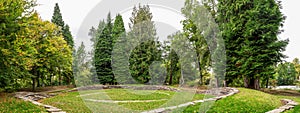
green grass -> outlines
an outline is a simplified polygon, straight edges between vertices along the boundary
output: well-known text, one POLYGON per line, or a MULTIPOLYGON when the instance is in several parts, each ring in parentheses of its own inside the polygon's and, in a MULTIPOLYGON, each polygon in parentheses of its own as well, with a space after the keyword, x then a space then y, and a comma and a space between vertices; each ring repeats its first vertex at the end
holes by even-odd
POLYGON ((29 102, 28 102, 18 99, 15 98, 7 95, 8 94, 1 94, 0 97, 1 97, 0 100, 0 113, 35 113, 46 112, 44 108, 37 106, 29 102))
MULTIPOLYGON (((242 88, 238 88, 239 91, 240 89, 240 93, 215 102, 211 108, 206 112, 209 113, 225 113, 223 112, 230 113, 263 113, 277 108, 281 106, 281 104, 280 100, 283 99, 291 99, 295 101, 300 102, 300 99, 295 97, 287 96, 278 96, 269 94, 259 91, 248 89, 242 88)), ((185 112, 199 112, 199 109, 201 104, 196 104, 198 105, 190 106, 183 111, 185 112)), ((288 113, 296 112, 300 112, 300 106, 298 106, 293 110, 289 111, 288 113)))
MULTIPOLYGON (((108 89, 106 90, 92 90, 77 92, 73 92, 61 94, 57 96, 43 100, 42 103, 52 105, 62 109, 65 111, 75 113, 105 112, 115 112, 119 113, 128 112, 138 112, 158 108, 177 105, 194 100, 200 100, 204 98, 204 95, 198 94, 194 95, 188 92, 178 93, 170 91, 160 91, 138 90, 112 89, 108 89), (105 103, 99 102, 83 101, 84 99, 105 100, 126 101, 137 100, 161 100, 161 101, 149 102, 140 102, 132 103, 134 102, 120 103, 105 103), (162 100, 160 99, 168 99, 166 100, 162 100)), ((242 88, 238 88, 241 92, 235 95, 216 101, 208 111, 208 113, 225 113, 223 112, 232 113, 263 113, 281 106, 280 99, 291 99, 295 101, 300 103, 300 97, 285 96, 281 96, 268 94, 263 92, 249 89, 242 88)), ((199 108, 201 104, 193 105, 188 107, 183 111, 187 113, 194 112, 199 112, 199 108)), ((300 112, 300 106, 296 106, 295 109, 290 110, 285 113, 296 113, 300 112)), ((178 109, 173 112, 178 112, 183 109, 178 109)), ((205 98, 212 97, 209 96, 205 98)))
POLYGON ((176 105, 194 100, 200 100, 204 98, 204 95, 200 94, 192 95, 194 94, 186 92, 182 93, 178 93, 171 91, 159 91, 141 90, 137 90, 113 89, 108 89, 106 90, 92 90, 77 92, 72 92, 59 95, 51 98, 45 99, 41 102, 43 103, 51 105, 62 109, 68 112, 83 113, 92 112, 137 112, 159 108, 163 107, 176 105), (116 103, 104 103, 100 102, 82 101, 86 99, 103 100, 126 101, 138 100, 142 101, 149 100, 159 100, 161 101, 147 102, 138 102, 116 103))

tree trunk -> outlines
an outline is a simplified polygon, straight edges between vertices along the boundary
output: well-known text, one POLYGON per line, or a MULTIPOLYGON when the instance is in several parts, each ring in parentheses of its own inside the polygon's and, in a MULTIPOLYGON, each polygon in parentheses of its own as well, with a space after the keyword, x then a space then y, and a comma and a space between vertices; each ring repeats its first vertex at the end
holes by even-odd
POLYGON ((226 80, 223 80, 223 86, 226 87, 227 87, 227 85, 226 80))
POLYGON ((197 52, 196 54, 198 58, 198 61, 195 61, 198 63, 199 75, 200 76, 199 83, 201 85, 203 85, 203 81, 202 70, 200 60, 201 62, 200 54, 197 52))
POLYGON ((50 81, 50 85, 48 86, 52 86, 52 73, 50 76, 49 83, 50 81))
POLYGON ((169 77, 170 75, 169 81, 169 85, 172 85, 172 70, 170 70, 170 74, 169 77))
POLYGON ((266 88, 268 88, 269 81, 269 77, 268 75, 266 82, 266 88))
MULTIPOLYGON (((201 65, 200 61, 198 61, 199 69, 200 80, 199 81, 200 85, 203 85, 203 79, 202 72, 201 65)), ((200 59, 199 58, 199 60, 200 60, 200 59)))
POLYGON ((62 74, 60 66, 58 69, 59 69, 59 79, 58 77, 59 81, 59 86, 63 85, 62 84, 62 74))
POLYGON ((32 91, 35 91, 36 89, 36 78, 33 77, 32 80, 33 84, 32 82, 32 91))
POLYGON ((247 88, 248 88, 249 82, 249 81, 247 77, 244 77, 244 87, 247 88))
POLYGON ((258 76, 255 80, 254 85, 255 86, 254 89, 259 90, 260 88, 260 80, 258 76))
POLYGON ((36 80, 37 78, 37 87, 40 87, 41 86, 40 81, 39 77, 40 79, 40 75, 38 73, 36 80))
POLYGON ((244 81, 244 85, 246 88, 255 89, 257 90, 260 89, 260 83, 259 85, 260 80, 259 77, 253 78, 251 78, 245 77, 244 81))

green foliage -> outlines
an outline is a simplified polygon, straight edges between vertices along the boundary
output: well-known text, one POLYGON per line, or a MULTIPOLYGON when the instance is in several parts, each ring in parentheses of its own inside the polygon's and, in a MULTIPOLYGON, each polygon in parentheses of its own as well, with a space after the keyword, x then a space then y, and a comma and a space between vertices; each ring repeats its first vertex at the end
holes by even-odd
MULTIPOLYGON (((165 84, 171 85, 175 84, 179 84, 180 74, 180 70, 179 57, 175 51, 175 50, 172 49, 169 43, 170 42, 165 42, 163 48, 163 52, 164 64, 167 69, 165 70, 167 70, 167 74, 165 82, 165 84)), ((174 38, 175 38, 175 40, 178 34, 176 34, 168 36, 168 39, 172 41, 170 41, 171 43, 174 38)))
MULTIPOLYGON (((71 50, 73 50, 74 44, 73 38, 71 33, 70 30, 69 25, 65 25, 65 22, 63 20, 58 3, 56 3, 54 9, 53 15, 51 21, 53 23, 59 27, 59 29, 58 33, 62 35, 64 40, 66 41, 69 46, 71 50)), ((66 79, 63 81, 67 84, 70 84, 73 80, 74 78, 72 74, 72 69, 64 70, 60 68, 62 67, 58 67, 58 70, 62 70, 68 72, 63 75, 65 75, 67 79, 66 79)), ((60 75, 59 80, 59 85, 62 85, 63 83, 62 78, 60 75)), ((71 62, 72 64, 72 59, 71 62)))
MULTIPOLYGON (((65 42, 60 34, 57 34, 59 30, 55 25, 49 22, 44 22, 36 16, 37 20, 32 21, 37 25, 31 28, 32 32, 32 39, 36 39, 35 43, 36 42, 34 46, 37 52, 34 56, 35 63, 30 71, 33 76, 32 75, 33 82, 37 81, 39 83, 36 85, 41 86, 40 81, 44 84, 48 85, 52 85, 51 81, 53 76, 54 76, 58 75, 60 80, 63 75, 65 79, 70 80, 72 75, 71 67, 72 63, 71 49, 68 47, 66 42, 65 42), (49 82, 45 82, 45 80, 47 81, 49 82), (42 26, 44 27, 39 27, 42 26)), ((35 83, 32 84, 35 86, 35 83)))
POLYGON ((281 52, 283 52, 288 43, 288 40, 278 40, 277 35, 281 32, 279 27, 282 27, 285 18, 281 12, 281 5, 278 1, 270 0, 263 1, 259 0, 249 0, 235 1, 219 0, 218 5, 218 14, 217 21, 221 29, 223 38, 225 39, 226 50, 227 60, 226 81, 229 83, 236 79, 240 79, 243 77, 245 81, 245 87, 259 89, 259 83, 261 78, 265 77, 274 70, 270 69, 269 67, 274 65, 281 61, 284 56, 281 52))
POLYGON ((192 47, 196 52, 197 56, 197 67, 200 75, 199 79, 199 83, 203 85, 205 81, 206 81, 208 77, 206 76, 209 70, 212 70, 212 74, 209 78, 214 83, 213 87, 217 86, 218 87, 222 85, 223 78, 224 80, 226 63, 224 42, 220 34, 220 31, 215 21, 216 18, 217 4, 216 0, 205 0, 200 2, 196 0, 186 0, 181 12, 187 18, 182 21, 183 27, 183 33, 190 42, 192 47))
POLYGON ((106 25, 105 21, 103 20, 101 21, 100 21, 98 26, 96 30, 93 26, 90 30, 89 34, 87 34, 91 37, 90 41, 92 42, 92 49, 89 54, 89 55, 91 58, 91 60, 90 61, 92 66, 91 66, 90 70, 92 78, 92 82, 95 83, 99 83, 99 82, 95 66, 95 51, 98 40, 99 39, 101 34, 103 30, 106 25))
POLYGON ((100 35, 97 41, 95 51, 94 57, 95 63, 95 67, 98 78, 101 84, 114 84, 116 83, 113 72, 112 73, 111 58, 111 54, 113 46, 114 38, 113 40, 112 34, 113 24, 111 19, 110 12, 107 17, 106 25, 100 35))
POLYGON ((73 63, 73 71, 74 77, 77 79, 75 80, 76 86, 84 86, 92 84, 92 81, 90 69, 89 70, 90 63, 91 62, 87 61, 87 54, 85 50, 85 46, 82 41, 81 45, 80 45, 75 53, 73 63))
POLYGON ((131 52, 130 58, 129 59, 131 76, 139 83, 148 83, 151 79, 150 73, 149 72, 149 68, 151 64, 155 61, 161 61, 161 55, 162 51, 159 49, 160 45, 158 41, 158 39, 156 35, 156 31, 154 23, 152 20, 152 14, 148 5, 144 6, 139 5, 139 7, 138 8, 134 7, 133 9, 132 16, 130 19, 131 23, 130 24, 130 30, 132 30, 128 33, 127 38, 130 42, 135 44, 129 45, 135 47, 131 52))
POLYGON ((203 28, 205 27, 200 25, 198 24, 203 24, 206 22, 204 21, 199 22, 195 20, 200 18, 199 15, 195 14, 191 14, 191 12, 193 12, 203 14, 204 11, 202 10, 206 10, 203 6, 199 6, 201 5, 195 0, 188 0, 185 2, 185 6, 182 9, 182 13, 184 14, 187 19, 182 21, 183 27, 183 33, 188 39, 192 44, 192 46, 196 51, 197 56, 198 60, 197 62, 198 68, 200 74, 200 78, 199 82, 202 86, 203 84, 203 71, 205 74, 205 71, 209 68, 210 64, 210 58, 211 58, 210 54, 209 47, 207 44, 206 37, 204 37, 204 34, 207 32, 203 29, 209 29, 205 26, 207 28, 203 28))
POLYGON ((33 14, 29 7, 35 7, 35 3, 31 1, 15 0, 8 0, 4 1, 0 1, 0 9, 1 13, 0 18, 0 54, 1 58, 0 63, 0 87, 5 89, 10 90, 18 88, 20 84, 16 78, 23 78, 29 75, 28 69, 30 70, 32 63, 31 56, 36 52, 32 46, 34 42, 27 38, 26 37, 31 34, 24 32, 27 28, 22 26, 28 26, 27 20, 31 20, 33 14), (23 57, 27 55, 29 57, 23 57), (27 15, 26 17, 22 15, 27 15))
POLYGON ((57 25, 58 27, 59 25, 60 30, 58 32, 62 34, 64 39, 70 47, 71 48, 73 49, 74 45, 74 43, 72 35, 70 31, 70 29, 69 25, 66 24, 65 26, 65 22, 63 20, 62 15, 60 11, 60 9, 58 3, 56 3, 54 9, 53 15, 51 21, 53 23, 57 25))
POLYGON ((11 91, 22 88, 27 87, 32 84, 33 89, 37 86, 47 85, 51 85, 52 77, 57 76, 62 76, 69 77, 71 70, 71 60, 72 62, 71 52, 70 48, 66 46, 66 42, 65 42, 60 34, 58 34, 59 29, 53 24, 47 21, 42 21, 37 13, 35 13, 32 9, 35 5, 35 1, 13 0, 9 0, 0 2, 1 10, 4 14, 0 15, 1 22, 0 39, 0 55, 2 58, 0 61, 1 62, 0 83, 0 87, 5 89, 7 91, 11 91), (59 71, 58 67, 63 71, 64 72, 59 71))
POLYGON ((56 3, 54 9, 53 15, 51 21, 53 23, 60 27, 61 31, 62 29, 63 31, 65 24, 62 18, 62 13, 61 15, 60 9, 58 3, 56 3))
POLYGON ((295 67, 293 63, 287 62, 286 63, 280 64, 278 65, 277 70, 278 78, 277 76, 278 85, 293 85, 296 80, 296 76, 297 72, 295 69, 295 67))
POLYGON ((300 74, 300 62, 298 58, 296 58, 291 62, 294 64, 297 74, 296 75, 296 79, 299 80, 300 74))
POLYGON ((67 26, 64 26, 62 36, 63 34, 64 39, 70 47, 71 48, 75 47, 74 46, 74 43, 72 35, 70 31, 70 29, 69 25, 65 25, 67 26))
POLYGON ((112 31, 112 36, 114 40, 112 57, 112 61, 113 69, 116 81, 119 84, 129 83, 129 79, 127 79, 131 77, 129 77, 128 64, 128 59, 123 57, 127 57, 130 55, 128 55, 129 53, 122 51, 127 47, 123 46, 122 46, 125 41, 126 35, 126 33, 122 16, 119 14, 118 14, 115 19, 114 25, 112 31))

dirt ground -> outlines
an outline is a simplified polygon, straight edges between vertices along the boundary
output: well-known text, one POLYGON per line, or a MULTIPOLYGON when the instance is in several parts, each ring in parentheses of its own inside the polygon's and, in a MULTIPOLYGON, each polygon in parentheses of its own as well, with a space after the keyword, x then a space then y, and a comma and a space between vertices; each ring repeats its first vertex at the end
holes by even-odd
MULTIPOLYGON (((74 88, 74 86, 73 85, 70 85, 66 86, 56 86, 42 87, 35 89, 37 90, 33 92, 52 92, 64 90, 74 88)), ((27 88, 19 90, 20 91, 32 91, 32 89, 30 88, 27 88)))
POLYGON ((262 92, 263 90, 263 92, 275 95, 280 95, 289 96, 293 96, 300 97, 300 92, 296 90, 277 90, 265 89, 261 89, 262 92))

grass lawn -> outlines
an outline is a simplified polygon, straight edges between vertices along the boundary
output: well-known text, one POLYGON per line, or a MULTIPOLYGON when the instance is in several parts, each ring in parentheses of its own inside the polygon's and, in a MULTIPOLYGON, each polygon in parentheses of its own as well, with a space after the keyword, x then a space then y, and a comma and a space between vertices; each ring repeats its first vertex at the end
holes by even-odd
MULTIPOLYGON (((291 99, 300 103, 300 98, 288 96, 280 96, 268 94, 263 92, 249 89, 242 88, 238 88, 239 91, 240 89, 240 93, 237 94, 218 101, 214 103, 212 107, 208 111, 207 113, 222 113, 226 112, 231 113, 263 113, 281 106, 281 104, 280 100, 283 99, 291 99)), ((183 111, 185 112, 198 112, 200 104, 196 104, 198 105, 190 106, 183 111)), ((296 112, 299 113, 300 111, 300 106, 297 106, 294 110, 288 111, 288 113, 292 112, 296 112)))
POLYGON ((107 89, 105 90, 92 90, 76 92, 65 93, 54 97, 42 100, 42 103, 48 104, 62 109, 68 112, 84 113, 95 112, 139 112, 147 110, 169 106, 178 105, 182 103, 188 102, 192 100, 200 100, 204 98, 204 95, 200 94, 193 95, 187 92, 183 93, 178 93, 171 91, 161 91, 139 90, 134 90, 136 91, 121 89, 107 89), (83 101, 87 99, 98 100, 104 100, 123 101, 119 103, 109 103, 101 102, 83 101), (144 102, 144 101, 153 100, 150 102, 144 102), (132 101, 141 101, 139 102, 130 102, 132 101), (122 102, 126 100, 128 102, 122 102), (170 99, 175 98, 176 99, 170 99))
POLYGON ((44 112, 46 113, 46 110, 43 108, 35 105, 29 102, 28 102, 21 100, 15 98, 10 96, 7 94, 2 93, 1 95, 0 93, 0 113, 37 113, 44 112))
MULTIPOLYGON (((192 100, 200 100, 204 98, 204 95, 200 94, 193 95, 193 94, 186 92, 182 93, 178 93, 170 91, 161 91, 139 90, 111 89, 104 90, 92 90, 76 92, 63 93, 59 95, 54 97, 41 100, 42 103, 51 105, 62 109, 65 111, 75 113, 107 112, 117 112, 121 113, 126 112, 138 112, 164 107, 177 105, 188 102, 192 100), (109 100, 118 101, 118 103, 106 102, 102 102, 103 100, 105 101, 109 100), (90 101, 85 99, 97 100, 95 101, 90 101)), ((280 99, 291 99, 299 103, 300 103, 300 98, 297 96, 288 96, 274 95, 255 90, 248 89, 242 88, 237 88, 241 91, 239 93, 221 100, 215 102, 212 106, 208 111, 208 113, 255 113, 263 113, 281 106, 280 99)), ((20 112, 24 113, 41 112, 45 112, 44 108, 34 105, 29 102, 23 101, 10 96, 4 93, 0 94, 0 113, 9 112, 7 113, 20 112)), ((200 102, 199 104, 187 107, 183 112, 190 113, 195 113, 199 112, 199 108, 201 104, 200 102)), ((296 106, 294 109, 284 112, 287 113, 300 113, 300 106, 296 106)), ((172 112, 178 112, 181 109, 178 109, 172 112)))

